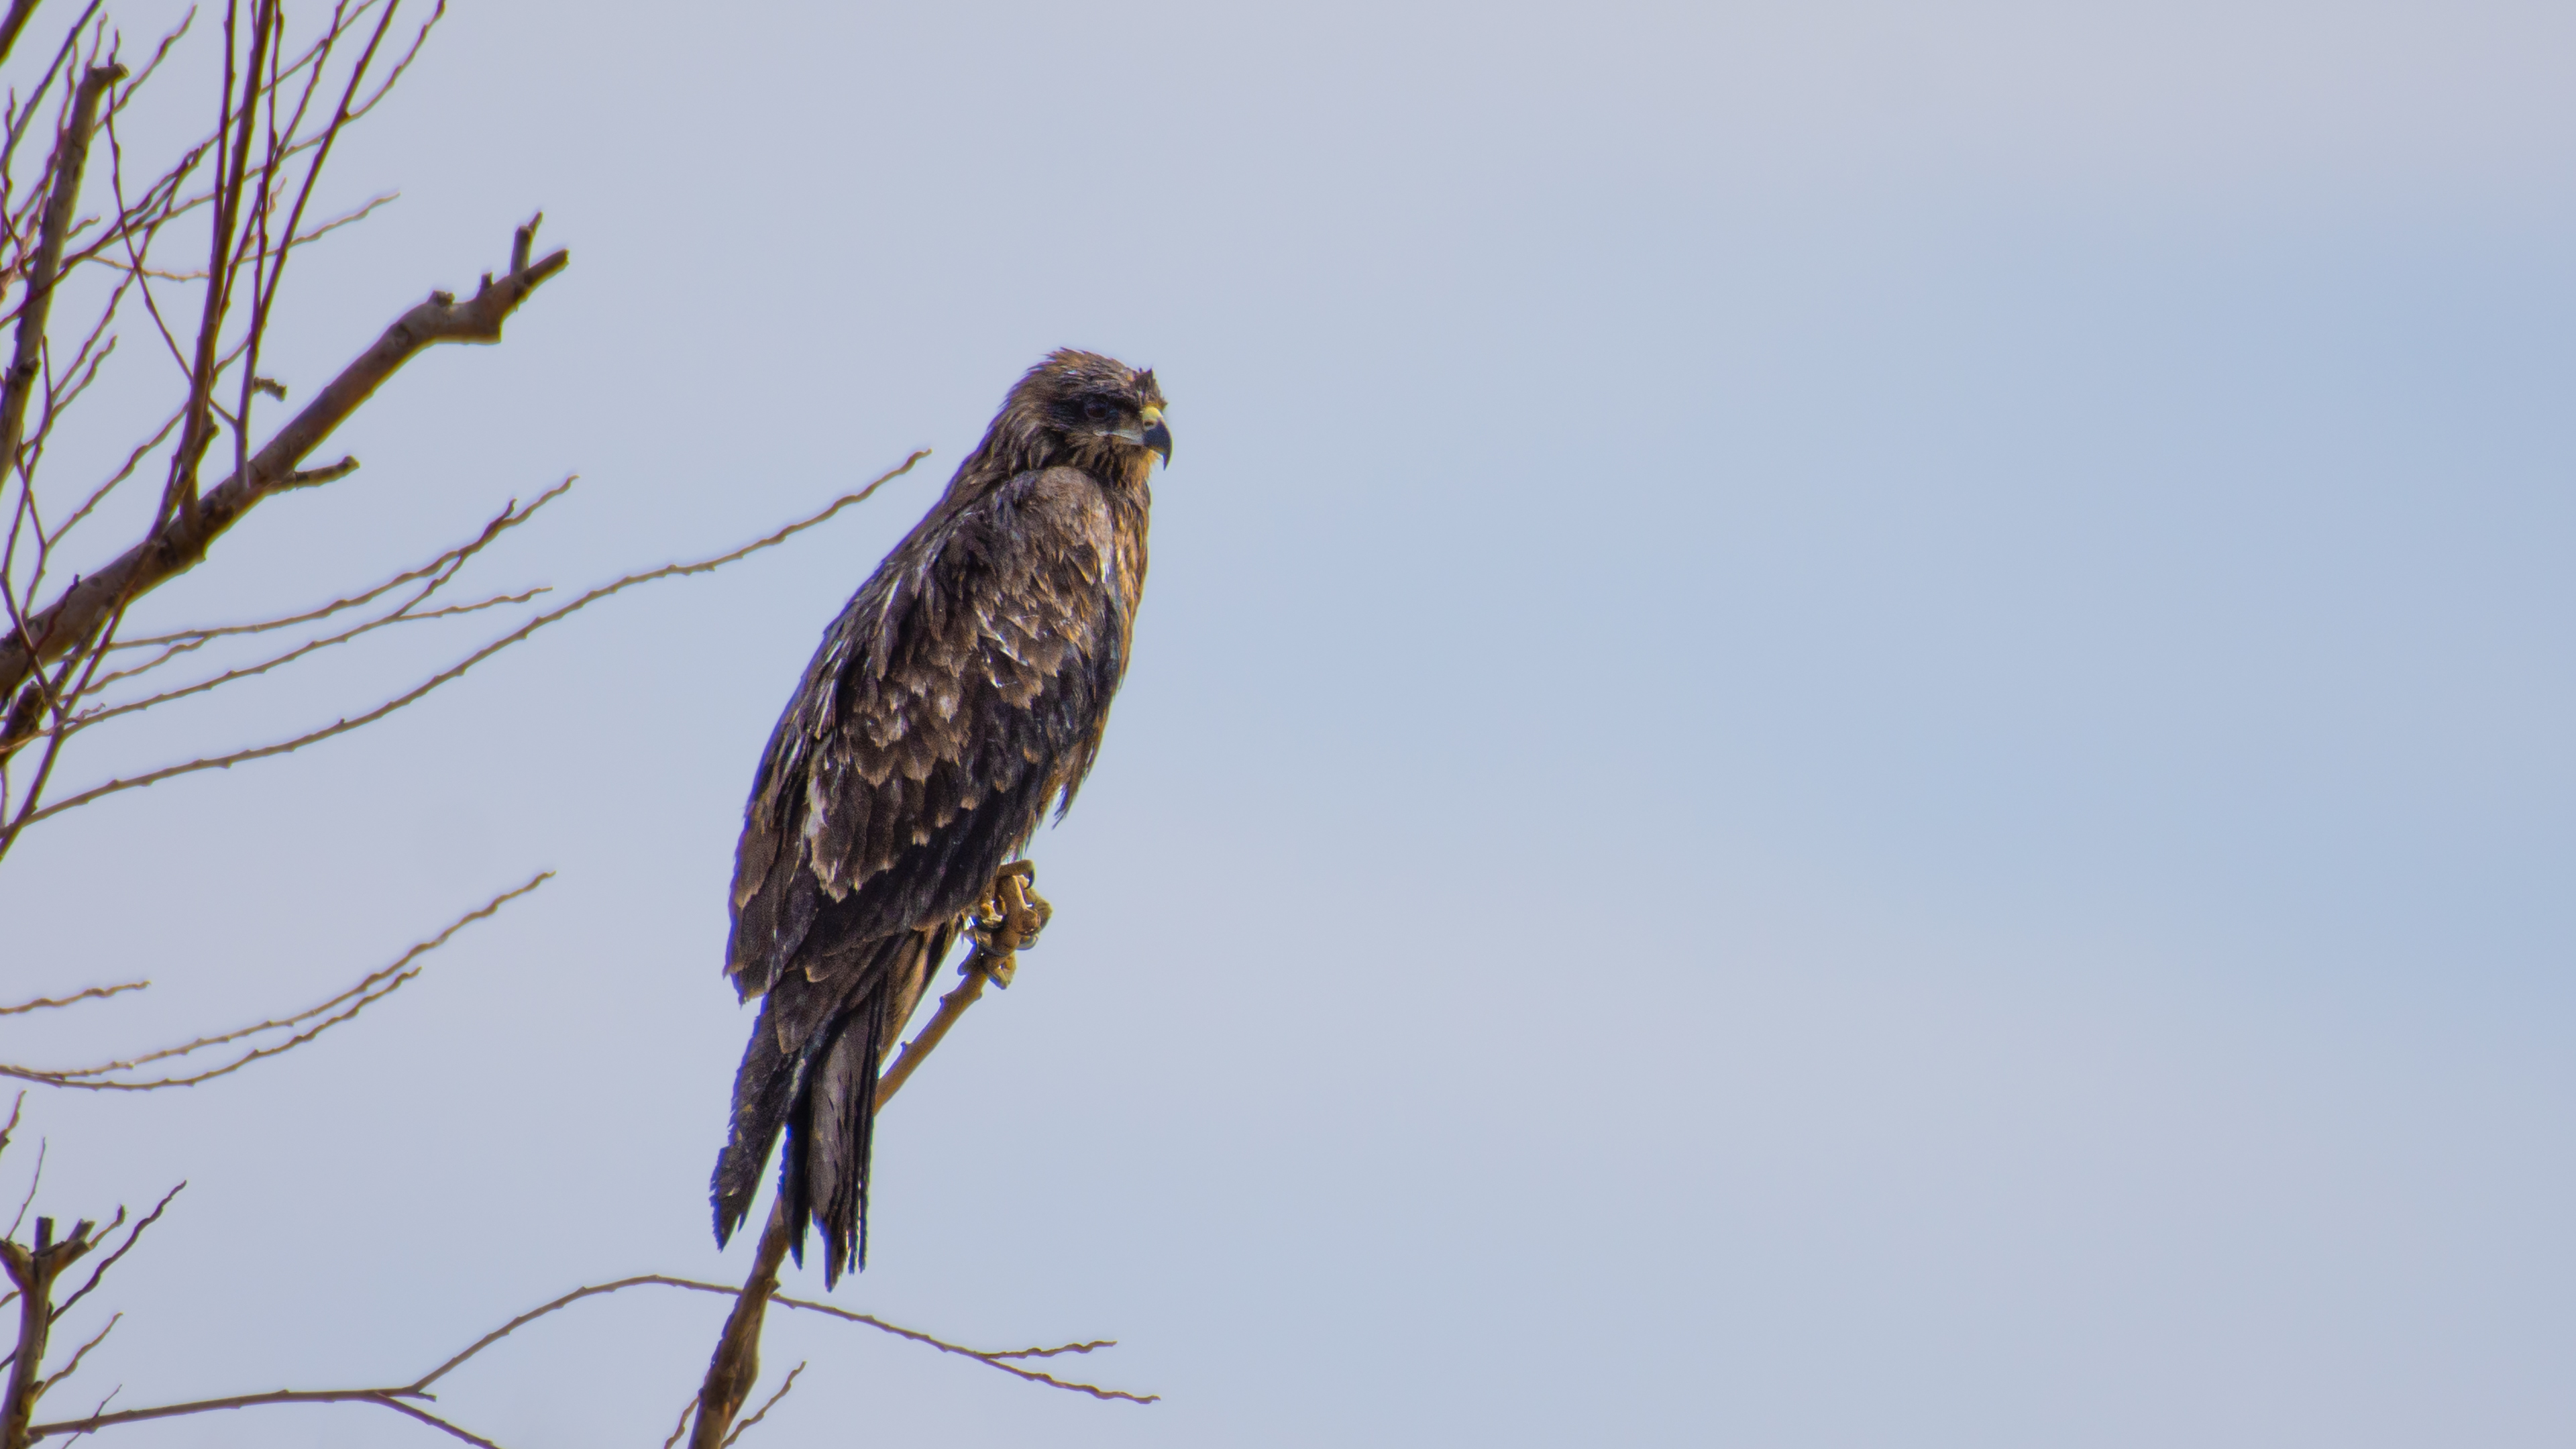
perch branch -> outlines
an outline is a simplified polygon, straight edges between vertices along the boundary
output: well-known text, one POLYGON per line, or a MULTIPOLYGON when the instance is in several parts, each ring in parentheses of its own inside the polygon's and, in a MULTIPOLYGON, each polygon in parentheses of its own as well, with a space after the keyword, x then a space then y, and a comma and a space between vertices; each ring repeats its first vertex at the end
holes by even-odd
MULTIPOLYGON (((874 1109, 882 1111, 992 981, 1007 986, 1015 967, 1016 951, 1033 943, 1053 909, 1033 893, 1034 866, 1023 859, 1006 865, 966 922, 976 945, 960 968, 964 979, 943 998, 935 1014, 879 1078, 874 1109)), ((775 1196, 750 1272, 720 1337, 700 1392, 691 1449, 724 1449, 726 1431, 758 1376, 758 1349, 767 1305, 775 1296, 777 1277, 799 1227, 789 1216, 784 1194, 775 1196)), ((1111 1398, 1136 1396, 1063 1383, 1013 1365, 993 1363, 1009 1372, 1111 1398)), ((781 1298, 776 1300, 845 1317, 845 1311, 781 1298)))

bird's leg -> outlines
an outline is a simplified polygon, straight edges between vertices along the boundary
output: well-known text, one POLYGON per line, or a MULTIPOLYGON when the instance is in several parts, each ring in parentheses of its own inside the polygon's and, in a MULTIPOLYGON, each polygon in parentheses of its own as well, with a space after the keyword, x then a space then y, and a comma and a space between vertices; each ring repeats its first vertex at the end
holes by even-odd
POLYGON ((1015 974, 1017 951, 1034 946, 1039 935, 1052 916, 1052 905, 1033 891, 1034 865, 1025 859, 1008 863, 999 872, 971 914, 967 930, 995 985, 1007 989, 1015 974))

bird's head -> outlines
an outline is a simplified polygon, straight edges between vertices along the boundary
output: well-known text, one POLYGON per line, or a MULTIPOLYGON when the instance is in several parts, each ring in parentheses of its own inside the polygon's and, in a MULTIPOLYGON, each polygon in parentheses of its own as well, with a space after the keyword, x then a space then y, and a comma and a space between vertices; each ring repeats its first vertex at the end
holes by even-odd
POLYGON ((989 454, 1001 475, 1058 465, 1078 466, 1101 477, 1142 484, 1156 454, 1169 466, 1173 439, 1163 417, 1164 399, 1152 370, 1135 370, 1109 357, 1072 349, 1059 349, 1034 367, 1014 387, 979 452, 989 454))

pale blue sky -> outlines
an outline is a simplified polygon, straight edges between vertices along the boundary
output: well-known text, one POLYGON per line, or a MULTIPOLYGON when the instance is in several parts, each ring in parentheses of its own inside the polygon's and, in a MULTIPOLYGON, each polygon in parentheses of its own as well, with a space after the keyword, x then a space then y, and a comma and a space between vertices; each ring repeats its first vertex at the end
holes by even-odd
MULTIPOLYGON (((142 1045, 320 994, 540 866, 563 873, 350 1032, 177 1100, 37 1101, 61 1214, 193 1184, 122 1286, 121 1401, 406 1376, 559 1289, 643 1270, 739 1277, 705 1232, 704 1184, 747 1016, 719 978, 724 880, 754 756, 826 619, 933 495, 1019 369, 1069 343, 1159 368, 1175 433, 1133 674, 1080 807, 1033 848, 1060 923, 886 1118, 872 1264, 836 1301, 979 1343, 1119 1337, 1092 1373, 1168 1397, 1147 1410, 1053 1394, 856 1330, 783 1323, 767 1357, 816 1366, 752 1443, 2203 1446, 2561 1445, 2576 1428, 2574 836, 2576 12, 2562 6, 1008 7, 625 8, 461 0, 411 82, 335 173, 405 200, 313 259, 275 366, 309 389, 428 286, 469 284, 535 207, 575 261, 491 349, 418 362, 341 439, 364 473, 262 510, 154 619, 234 618, 373 576, 575 470, 582 487, 492 560, 494 581, 578 584, 755 536, 927 444, 935 456, 865 511, 738 571, 602 605, 391 724, 298 758, 162 786, 48 826, 0 871, 13 989, 151 973, 151 997, 0 1037, 15 1056, 142 1045)), ((637 1443, 666 1432, 714 1330, 709 1303, 620 1299, 572 1312, 454 1382, 446 1407, 509 1445, 637 1443)), ((462 629, 196 716, 197 738, 264 739, 460 651, 462 629)), ((353 1408, 125 1432, 137 1444, 428 1443, 418 1427, 353 1408)))

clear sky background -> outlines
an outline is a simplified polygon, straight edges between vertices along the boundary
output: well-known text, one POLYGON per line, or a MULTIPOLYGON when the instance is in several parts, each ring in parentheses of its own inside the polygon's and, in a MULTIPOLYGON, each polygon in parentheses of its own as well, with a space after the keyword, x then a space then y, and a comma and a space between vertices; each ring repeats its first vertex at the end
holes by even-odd
MULTIPOLYGON (((338 439, 366 470, 269 506, 152 606, 151 625, 254 617, 407 564, 572 471, 583 484, 491 558, 492 582, 579 585, 755 537, 926 445, 935 456, 868 507, 751 564, 599 605, 387 724, 300 755, 131 794, 42 828, 0 871, 5 995, 149 974, 155 990, 62 1020, 0 1022, 0 1056, 64 1061, 194 1034, 314 1000, 536 868, 562 872, 351 1030, 176 1099, 33 1099, 49 1209, 68 1218, 192 1185, 119 1278, 125 1322, 76 1383, 134 1405, 221 1391, 403 1380, 560 1289, 644 1270, 739 1278, 749 1249, 715 1252, 703 1194, 748 1013, 719 976, 729 858, 757 751, 827 619, 930 500, 1022 368, 1069 343, 1159 369, 1175 434, 1133 670, 1079 808, 1033 847, 1058 924, 885 1118, 871 1264, 835 1301, 979 1344, 1117 1337, 1084 1372, 1165 1403, 1097 1404, 839 1324, 775 1323, 767 1361, 815 1367, 747 1444, 2056 1446, 2563 1445, 2576 1431, 2576 569, 2576 8, 2543 4, 1516 6, 631 6, 461 0, 398 97, 334 165, 344 198, 398 186, 403 201, 300 264, 273 366, 307 393, 431 286, 470 287, 533 209, 575 259, 490 348, 418 360, 338 439)), ((657 1443, 701 1372, 720 1304, 628 1295, 565 1312, 451 1381, 445 1409, 512 1447, 657 1443)), ((464 625, 292 678, 86 761, 96 774, 328 721, 478 641, 464 625)), ((280 1410, 120 1432, 133 1445, 427 1444, 428 1430, 357 1407, 280 1410)))

